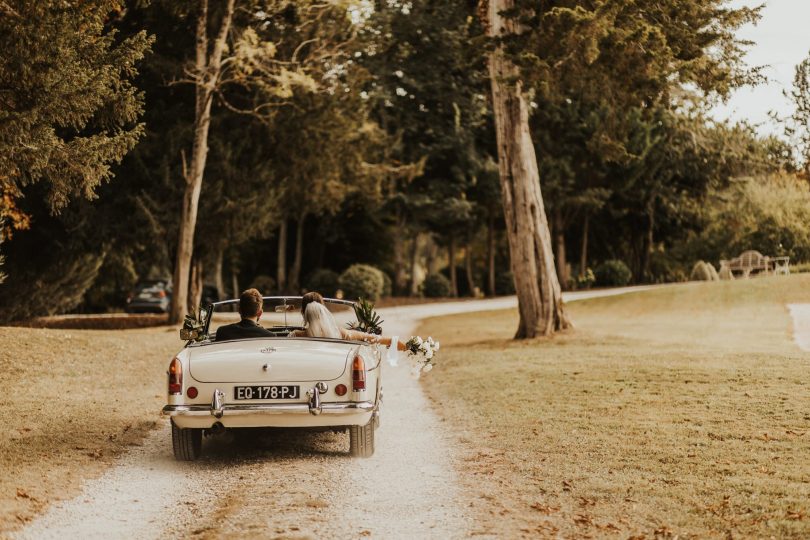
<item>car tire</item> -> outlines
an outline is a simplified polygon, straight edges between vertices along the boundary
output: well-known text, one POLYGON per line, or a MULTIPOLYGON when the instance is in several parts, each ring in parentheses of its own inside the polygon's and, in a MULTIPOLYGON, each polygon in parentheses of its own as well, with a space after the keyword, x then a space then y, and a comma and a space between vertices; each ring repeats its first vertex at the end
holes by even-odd
POLYGON ((353 457, 371 457, 374 453, 375 439, 374 434, 375 433, 373 417, 365 426, 350 426, 349 430, 350 446, 349 454, 353 457))
POLYGON ((181 461, 193 461, 199 458, 201 453, 202 439, 202 429, 190 428, 183 429, 176 426, 172 420, 171 424, 172 432, 172 444, 175 459, 181 461))

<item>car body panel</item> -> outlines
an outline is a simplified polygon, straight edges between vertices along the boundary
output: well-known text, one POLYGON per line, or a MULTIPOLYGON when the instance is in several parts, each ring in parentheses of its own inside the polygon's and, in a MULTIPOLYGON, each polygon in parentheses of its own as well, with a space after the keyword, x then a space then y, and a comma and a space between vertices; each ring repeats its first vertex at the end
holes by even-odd
POLYGON ((190 349, 190 374, 198 382, 243 382, 248 381, 258 384, 275 381, 285 381, 289 382, 319 380, 334 380, 345 373, 349 355, 357 349, 357 345, 346 342, 327 340, 308 340, 305 347, 302 342, 305 338, 271 339, 261 339, 215 342, 208 346, 190 349))

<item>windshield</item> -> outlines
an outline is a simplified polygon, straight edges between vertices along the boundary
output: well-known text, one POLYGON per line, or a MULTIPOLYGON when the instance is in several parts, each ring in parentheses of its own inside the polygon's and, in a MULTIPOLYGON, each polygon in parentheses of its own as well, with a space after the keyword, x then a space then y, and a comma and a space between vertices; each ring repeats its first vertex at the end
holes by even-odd
MULTIPOLYGON (((263 313, 258 323, 268 329, 286 329, 290 330, 303 328, 304 324, 301 312, 301 297, 264 297, 263 302, 263 313)), ((239 301, 236 299, 213 304, 213 314, 209 319, 207 333, 212 336, 219 327, 241 321, 238 311, 239 301)), ((339 323, 345 327, 345 323, 355 320, 352 302, 340 300, 325 299, 324 303, 329 310, 334 313, 339 323)))

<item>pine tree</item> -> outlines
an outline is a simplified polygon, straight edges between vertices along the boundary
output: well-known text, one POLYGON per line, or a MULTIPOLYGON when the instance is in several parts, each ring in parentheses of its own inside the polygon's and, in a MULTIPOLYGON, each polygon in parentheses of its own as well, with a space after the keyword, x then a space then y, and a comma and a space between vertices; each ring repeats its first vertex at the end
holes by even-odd
MULTIPOLYGON (((137 122, 142 110, 142 98, 131 82, 136 73, 136 64, 148 50, 151 40, 144 30, 121 40, 113 26, 124 10, 124 2, 117 0, 91 0, 79 3, 74 2, 9 0, 0 5, 0 124, 0 216, 7 217, 15 212, 17 202, 31 185, 42 182, 48 185, 44 195, 51 212, 58 212, 76 197, 93 198, 98 185, 111 178, 111 164, 118 162, 134 145, 144 130, 137 122)), ((16 226, 25 227, 24 221, 17 220, 16 226)), ((14 226, 16 222, 9 220, 5 226, 14 226)))

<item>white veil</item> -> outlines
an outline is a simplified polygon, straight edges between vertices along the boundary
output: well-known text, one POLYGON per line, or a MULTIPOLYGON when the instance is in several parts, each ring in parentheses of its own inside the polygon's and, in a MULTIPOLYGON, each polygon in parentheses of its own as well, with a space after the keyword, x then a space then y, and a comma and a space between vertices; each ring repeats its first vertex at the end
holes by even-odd
POLYGON ((304 313, 304 318, 306 325, 306 332, 309 337, 316 337, 342 339, 342 334, 338 325, 332 313, 322 304, 318 302, 311 302, 306 307, 304 313))

